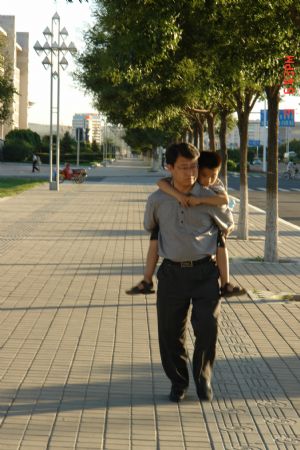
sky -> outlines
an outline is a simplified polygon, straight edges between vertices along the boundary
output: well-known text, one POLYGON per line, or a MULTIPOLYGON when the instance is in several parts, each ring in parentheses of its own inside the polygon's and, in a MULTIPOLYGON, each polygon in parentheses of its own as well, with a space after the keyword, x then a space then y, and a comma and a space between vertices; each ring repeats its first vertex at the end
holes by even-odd
MULTIPOLYGON (((43 58, 37 55, 33 48, 37 40, 43 45, 45 41, 43 31, 47 26, 51 29, 51 18, 57 11, 60 16, 61 27, 65 26, 69 33, 67 44, 72 40, 80 51, 84 48, 83 31, 93 23, 92 10, 93 0, 81 3, 77 0, 70 4, 65 0, 1 0, 0 15, 14 15, 16 19, 16 30, 29 32, 30 45, 29 62, 29 101, 33 103, 29 110, 29 123, 36 123, 49 124, 50 118, 50 71, 46 71, 41 63, 43 58)), ((70 53, 67 57, 69 64, 68 68, 65 72, 61 71, 60 118, 60 123, 64 125, 71 125, 73 114, 78 113, 94 112, 91 97, 87 96, 74 82, 71 73, 76 69, 70 53)), ((300 122, 300 97, 292 95, 283 95, 283 99, 280 105, 280 109, 296 109, 296 120, 300 122)), ((259 118, 259 111, 264 108, 263 102, 257 102, 250 117, 254 120, 259 118)))
MULTIPOLYGON (((17 32, 29 32, 29 101, 33 103, 28 112, 28 122, 33 123, 49 124, 50 120, 50 68, 47 72, 42 65, 43 57, 37 55, 33 48, 37 40, 43 45, 45 41, 43 31, 48 26, 51 30, 51 20, 56 11, 60 15, 61 28, 65 26, 69 34, 67 44, 73 41, 78 50, 83 49, 84 45, 83 38, 83 30, 88 28, 93 22, 91 9, 92 5, 92 0, 80 2, 76 0, 71 4, 63 0, 1 0, 0 15, 15 15, 17 32)), ((66 71, 60 71, 60 124, 65 125, 71 125, 73 114, 78 113, 93 112, 92 99, 76 86, 71 74, 75 69, 71 54, 67 54, 67 58, 69 65, 66 71)))

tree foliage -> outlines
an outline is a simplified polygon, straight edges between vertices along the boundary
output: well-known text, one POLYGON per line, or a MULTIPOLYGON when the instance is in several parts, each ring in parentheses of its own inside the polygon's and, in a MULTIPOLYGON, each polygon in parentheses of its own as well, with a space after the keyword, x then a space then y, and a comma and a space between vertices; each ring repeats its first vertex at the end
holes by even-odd
POLYGON ((64 134, 63 138, 60 141, 60 150, 63 156, 65 153, 69 153, 75 150, 76 146, 76 142, 74 138, 72 137, 68 131, 67 130, 64 134))
POLYGON ((35 132, 29 129, 14 129, 9 132, 6 136, 5 143, 3 149, 3 155, 5 161, 14 161, 18 162, 30 160, 31 162, 32 154, 41 150, 41 140, 39 135, 35 132))
POLYGON ((17 141, 21 141, 26 142, 33 146, 33 148, 37 151, 40 149, 41 145, 41 140, 39 134, 29 129, 12 129, 6 136, 6 141, 12 142, 17 141))
MULTIPOLYGON (((210 124, 209 132, 213 136, 213 121, 218 112, 222 118, 223 147, 227 150, 224 140, 224 129, 227 115, 233 111, 237 111, 241 145, 241 199, 239 225, 239 237, 245 240, 248 236, 247 219, 248 198, 247 179, 247 148, 249 115, 257 99, 267 95, 270 114, 269 129, 268 192, 276 192, 278 150, 276 129, 279 94, 283 81, 283 60, 286 55, 293 55, 297 61, 300 55, 300 4, 292 0, 258 0, 254 2, 247 0, 175 0, 168 2, 160 0, 96 0, 95 26, 86 33, 86 49, 78 58, 79 68, 76 79, 94 96, 95 104, 99 110, 105 111, 111 122, 121 123, 127 128, 168 131, 167 124, 178 121, 180 132, 202 125, 200 115, 205 114, 210 124)), ((274 224, 273 229, 267 231, 267 237, 276 236, 276 220, 267 220, 267 224, 274 224)), ((273 194, 267 206, 276 214, 276 198, 273 194)))
MULTIPOLYGON (((297 61, 300 54, 300 37, 297 19, 300 13, 300 5, 292 0, 280 1, 282 0, 248 2, 244 0, 240 0, 236 2, 232 1, 233 18, 232 25, 232 39, 239 39, 243 43, 237 48, 238 54, 237 61, 243 61, 243 65, 246 69, 254 84, 264 91, 268 101, 269 120, 268 129, 268 149, 266 222, 265 260, 274 261, 278 260, 278 125, 278 115, 280 92, 284 78, 284 58, 288 55, 293 55, 297 61)), ((294 85, 299 85, 299 73, 298 78, 294 76, 294 85)), ((250 85, 248 80, 246 86, 250 85)))
POLYGON ((296 44, 292 42, 291 13, 296 7, 292 0, 271 2, 259 1, 251 4, 245 0, 194 1, 190 0, 180 0, 171 2, 142 0, 138 2, 117 0, 97 0, 95 12, 95 25, 85 35, 86 49, 79 57, 78 81, 94 96, 96 107, 107 112, 111 121, 120 122, 125 126, 156 126, 171 118, 182 115, 187 107, 211 110, 227 107, 237 109, 238 103, 243 104, 247 95, 252 105, 265 86, 276 80, 280 82, 283 54, 296 44))
POLYGON ((160 1, 152 2, 98 1, 98 8, 95 14, 96 21, 94 27, 86 33, 86 50, 78 59, 80 69, 77 73, 78 80, 93 94, 96 106, 107 113, 109 120, 115 123, 121 123, 126 127, 164 128, 171 120, 182 120, 182 130, 187 127, 189 120, 181 118, 186 105, 195 105, 199 96, 201 79, 200 70, 208 72, 207 66, 199 66, 199 59, 192 57, 195 52, 187 33, 182 33, 182 27, 189 28, 193 20, 199 22, 199 17, 203 17, 205 3, 200 1, 197 10, 187 7, 189 2, 183 1, 169 3, 160 1), (191 11, 191 17, 183 17, 182 10, 191 11))

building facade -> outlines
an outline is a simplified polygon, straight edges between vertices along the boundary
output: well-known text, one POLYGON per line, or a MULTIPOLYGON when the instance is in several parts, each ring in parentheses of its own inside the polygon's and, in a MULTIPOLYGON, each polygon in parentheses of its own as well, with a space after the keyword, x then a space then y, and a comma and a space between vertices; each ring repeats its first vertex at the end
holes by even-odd
POLYGON ((7 58, 11 66, 14 85, 17 92, 14 97, 11 107, 11 118, 2 126, 0 126, 0 137, 2 140, 10 130, 15 128, 26 129, 28 128, 28 67, 29 45, 29 32, 16 32, 15 21, 15 17, 13 16, 0 15, 0 33, 5 45, 5 53, 4 57, 7 58))
MULTIPOLYGON (((267 135, 268 133, 267 126, 264 130, 264 127, 260 126, 260 120, 250 120, 248 127, 248 141, 259 141, 262 146, 265 141, 267 145, 267 135)), ((294 139, 300 140, 300 122, 295 122, 295 127, 278 127, 278 143, 283 144, 294 139)), ((236 125, 227 135, 227 144, 228 148, 239 148, 240 144, 239 131, 236 125)))
POLYGON ((103 141, 104 135, 105 119, 103 115, 94 113, 77 113, 73 115, 72 124, 72 136, 76 139, 76 130, 80 128, 84 130, 85 140, 91 143, 94 141, 101 145, 103 141), (88 130, 87 133, 85 130, 88 130))

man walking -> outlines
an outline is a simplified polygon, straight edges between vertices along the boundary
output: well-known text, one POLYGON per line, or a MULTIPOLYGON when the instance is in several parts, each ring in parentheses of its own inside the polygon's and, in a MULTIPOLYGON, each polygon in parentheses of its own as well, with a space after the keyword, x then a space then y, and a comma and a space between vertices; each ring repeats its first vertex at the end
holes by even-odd
MULTIPOLYGON (((218 270, 212 257, 216 252, 218 228, 226 231, 233 226, 233 218, 228 208, 203 205, 195 207, 184 208, 172 197, 157 189, 148 199, 144 220, 145 229, 150 232, 159 224, 159 255, 164 258, 157 274, 158 281, 157 306, 159 342, 162 365, 172 385, 169 399, 177 403, 184 398, 189 382, 189 378, 187 362, 188 356, 185 342, 188 312, 191 302, 193 306, 191 321, 195 336, 195 343, 193 359, 193 375, 199 400, 211 400, 213 395, 211 384, 212 370, 215 357, 218 327, 218 318, 220 309, 219 298, 218 270)), ((198 151, 191 143, 172 144, 166 151, 166 162, 171 173, 174 188, 183 193, 199 196, 215 195, 212 191, 200 186, 196 181, 198 168, 198 151)))
POLYGON ((35 172, 35 170, 37 171, 41 171, 40 170, 38 166, 38 157, 34 154, 33 153, 32 160, 32 172, 35 172))

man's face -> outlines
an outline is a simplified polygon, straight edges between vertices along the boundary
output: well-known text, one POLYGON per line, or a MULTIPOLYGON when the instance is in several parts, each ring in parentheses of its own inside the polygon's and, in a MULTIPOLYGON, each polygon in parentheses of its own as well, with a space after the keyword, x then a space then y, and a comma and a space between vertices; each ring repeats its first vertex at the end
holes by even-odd
POLYGON ((192 186, 196 181, 198 173, 198 157, 192 159, 188 159, 182 156, 178 156, 174 166, 168 165, 169 169, 172 175, 174 182, 179 185, 187 188, 192 186))
POLYGON ((199 183, 203 186, 207 187, 213 184, 214 184, 218 177, 219 169, 220 168, 215 168, 211 169, 207 168, 199 168, 198 179, 199 183))

